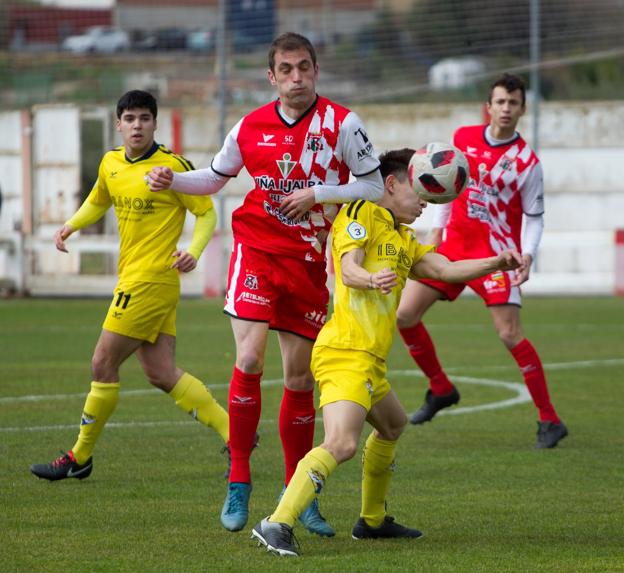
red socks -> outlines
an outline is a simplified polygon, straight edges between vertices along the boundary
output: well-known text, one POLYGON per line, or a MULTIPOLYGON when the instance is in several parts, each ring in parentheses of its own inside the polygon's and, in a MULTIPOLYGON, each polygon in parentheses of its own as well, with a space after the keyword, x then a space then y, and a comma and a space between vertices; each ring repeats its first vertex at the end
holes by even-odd
POLYGON ((435 348, 430 336, 423 323, 419 322, 416 326, 399 330, 411 356, 429 379, 429 383, 432 394, 437 396, 448 394, 453 391, 453 385, 443 371, 436 354, 435 348))
POLYGON ((229 479, 229 483, 236 482, 251 483, 250 466, 249 461, 254 442, 255 434, 259 423, 261 411, 261 398, 260 381, 262 374, 248 374, 241 371, 235 366, 230 384, 228 402, 229 426, 229 443, 231 459, 231 467, 229 479))
POLYGON ((523 375, 525 383, 537 408, 538 408, 540 421, 550 421, 558 424, 560 421, 552 404, 551 403, 541 361, 536 351, 530 342, 525 338, 512 349, 510 351, 517 363, 523 375))
POLYGON ((295 391, 284 387, 284 392, 281 404, 279 419, 279 430, 284 452, 285 468, 285 483, 287 486, 295 471, 298 463, 313 447, 316 411, 314 407, 313 390, 307 391, 295 391))
MULTIPOLYGON (((536 351, 530 342, 525 338, 510 351, 517 363, 523 375, 525 383, 539 412, 540 421, 551 421, 555 423, 561 423, 551 402, 541 361, 536 351)), ((415 327, 400 329, 400 333, 408 348, 410 354, 426 376, 428 377, 432 394, 437 395, 447 394, 452 391, 452 385, 442 369, 437 357, 433 343, 423 323, 419 322, 415 327)))

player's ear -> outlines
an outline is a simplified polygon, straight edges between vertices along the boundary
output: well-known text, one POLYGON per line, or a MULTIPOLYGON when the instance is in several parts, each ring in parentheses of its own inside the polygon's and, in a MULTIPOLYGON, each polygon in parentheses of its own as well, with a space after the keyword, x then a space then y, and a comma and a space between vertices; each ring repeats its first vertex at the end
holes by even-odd
POLYGON ((384 182, 384 186, 387 191, 392 194, 394 193, 394 188, 397 183, 397 179, 395 175, 391 174, 388 174, 384 182))
POLYGON ((267 77, 271 85, 275 86, 277 82, 274 74, 272 70, 269 68, 267 71, 267 77))

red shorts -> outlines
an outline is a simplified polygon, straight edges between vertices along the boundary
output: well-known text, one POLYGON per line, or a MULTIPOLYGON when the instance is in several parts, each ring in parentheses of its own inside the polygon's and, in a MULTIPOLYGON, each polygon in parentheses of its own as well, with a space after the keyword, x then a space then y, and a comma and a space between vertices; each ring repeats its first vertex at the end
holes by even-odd
POLYGON ((247 246, 235 240, 230 261, 224 312, 234 317, 246 320, 268 322, 271 329, 291 332, 314 341, 326 319, 329 296, 326 284, 327 278, 325 262, 309 262, 301 259, 263 251, 247 246))
MULTIPOLYGON (((510 304, 521 306, 521 292, 519 287, 515 286, 511 286, 511 280, 513 276, 513 271, 497 271, 480 278, 471 280, 466 283, 449 283, 428 279, 418 279, 421 283, 431 287, 441 292, 444 298, 453 301, 459 296, 466 286, 470 287, 474 292, 482 298, 486 306, 490 306, 510 304)), ((445 245, 441 245, 436 251, 445 256, 452 261, 460 259, 451 253, 450 254, 449 249, 445 249, 445 245)))

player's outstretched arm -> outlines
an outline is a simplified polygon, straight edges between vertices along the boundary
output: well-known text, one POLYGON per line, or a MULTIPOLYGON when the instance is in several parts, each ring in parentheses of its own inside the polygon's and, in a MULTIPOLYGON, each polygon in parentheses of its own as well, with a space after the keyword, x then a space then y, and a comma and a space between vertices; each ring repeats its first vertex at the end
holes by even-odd
POLYGON ((151 191, 161 191, 170 189, 173 182, 173 170, 165 166, 159 166, 151 169, 151 171, 146 175, 146 179, 151 191))
POLYGON ((341 264, 342 282, 348 287, 363 290, 379 289, 384 294, 389 294, 397 284, 397 279, 396 275, 392 270, 385 268, 375 273, 371 273, 363 268, 362 264, 364 260, 365 253, 364 249, 359 248, 346 252, 341 259, 341 264))
POLYGON ((287 217, 295 221, 301 219, 306 212, 316 203, 328 203, 332 204, 347 203, 354 200, 363 199, 375 202, 383 198, 383 181, 379 169, 366 175, 356 177, 355 181, 341 185, 318 185, 294 191, 291 195, 286 196, 280 205, 280 211, 287 217))
POLYGON ((451 283, 464 282, 486 275, 497 270, 507 271, 524 269, 524 262, 521 255, 516 250, 506 250, 496 256, 479 259, 470 259, 451 262, 444 256, 438 253, 428 253, 413 265, 411 275, 420 278, 428 278, 451 283))
POLYGON ((229 177, 217 173, 211 168, 202 169, 193 171, 181 172, 174 172, 169 167, 154 167, 145 177, 151 191, 156 191, 171 190, 181 194, 192 195, 211 195, 218 192, 226 183, 229 179, 229 177))

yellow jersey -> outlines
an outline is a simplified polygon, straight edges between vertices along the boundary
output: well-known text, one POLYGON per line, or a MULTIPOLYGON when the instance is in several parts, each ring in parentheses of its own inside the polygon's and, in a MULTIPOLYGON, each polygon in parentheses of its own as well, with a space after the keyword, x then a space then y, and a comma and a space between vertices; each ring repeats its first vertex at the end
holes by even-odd
POLYGON ((392 344, 396 323, 396 312, 401 294, 413 264, 435 248, 431 245, 425 246, 419 244, 411 229, 405 225, 397 224, 391 211, 366 200, 359 200, 344 206, 338 214, 332 226, 332 253, 336 277, 333 314, 320 332, 315 345, 364 351, 385 360, 392 344), (364 249, 365 255, 362 266, 372 274, 387 267, 397 274, 397 285, 387 296, 378 289, 360 290, 343 285, 341 270, 341 258, 345 253, 358 248, 364 249))
POLYGON ((119 280, 179 284, 179 272, 171 267, 175 259, 171 256, 177 248, 177 243, 182 232, 187 210, 196 216, 202 216, 214 207, 209 196, 194 196, 178 194, 172 191, 151 192, 144 177, 155 166, 167 166, 177 172, 193 170, 192 164, 182 156, 176 154, 155 142, 148 152, 133 161, 127 157, 123 146, 106 153, 99 166, 98 178, 86 200, 99 207, 114 207, 117 219, 120 238, 120 248, 118 270, 119 280))

